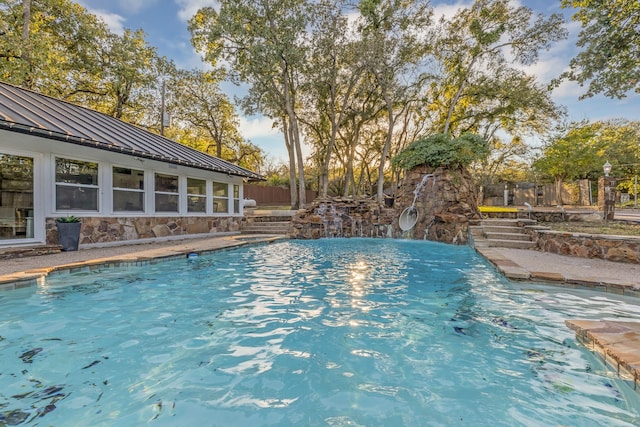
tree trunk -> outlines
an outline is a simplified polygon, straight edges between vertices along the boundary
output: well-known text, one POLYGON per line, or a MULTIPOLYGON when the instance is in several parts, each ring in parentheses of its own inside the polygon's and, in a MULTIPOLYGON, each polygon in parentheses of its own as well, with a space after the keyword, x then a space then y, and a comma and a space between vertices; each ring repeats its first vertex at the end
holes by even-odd
POLYGON ((287 123, 287 119, 283 117, 282 119, 283 125, 283 132, 286 146, 289 158, 289 180, 290 186, 291 208, 296 210, 298 207, 298 195, 296 181, 296 170, 295 151, 292 145, 291 140, 291 136, 289 132, 289 127, 287 123))
POLYGON ((563 201, 562 196, 563 182, 564 182, 562 177, 556 177, 555 181, 556 197, 556 202, 558 206, 562 206, 564 204, 563 201))
POLYGON ((294 132, 294 138, 297 157, 298 167, 298 187, 299 195, 298 199, 300 208, 306 204, 306 186, 304 172, 304 161, 299 135, 299 131, 296 118, 294 113, 292 128, 292 132, 294 132))
POLYGON ((354 136, 348 148, 348 154, 347 159, 345 179, 345 183, 343 195, 348 197, 350 189, 355 197, 356 193, 356 186, 353 166, 355 155, 355 149, 357 144, 359 132, 359 127, 357 127, 354 132, 354 136))
POLYGON ((322 168, 322 185, 321 192, 322 196, 326 197, 328 191, 329 179, 329 167, 338 131, 344 119, 344 113, 351 95, 355 86, 357 79, 352 77, 344 97, 339 113, 336 115, 335 106, 337 97, 335 85, 331 87, 331 134, 324 160, 322 168))
POLYGON ((22 42, 22 48, 21 59, 25 62, 27 71, 23 84, 26 89, 34 89, 34 85, 32 75, 32 66, 30 52, 30 31, 31 9, 31 0, 22 0, 23 12, 22 42))
POLYGON ((292 143, 296 155, 297 153, 298 169, 298 207, 302 207, 306 202, 306 191, 304 173, 304 161, 302 153, 298 123, 294 108, 294 100, 292 100, 291 85, 289 80, 288 69, 285 64, 282 75, 283 79, 284 95, 285 107, 289 121, 291 138, 290 143, 292 143))
POLYGON ((377 199, 378 203, 384 203, 384 171, 387 158, 389 154, 391 144, 393 136, 394 124, 394 120, 393 107, 389 98, 387 91, 384 91, 384 97, 388 115, 388 130, 383 150, 380 161, 377 188, 377 199))

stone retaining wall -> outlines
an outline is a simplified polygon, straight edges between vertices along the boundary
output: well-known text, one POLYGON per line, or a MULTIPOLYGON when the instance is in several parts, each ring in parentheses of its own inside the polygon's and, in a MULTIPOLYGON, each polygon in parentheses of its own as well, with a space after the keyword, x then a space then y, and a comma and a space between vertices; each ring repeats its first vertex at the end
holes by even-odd
POLYGON ((602 213, 595 211, 573 211, 567 210, 563 211, 559 210, 538 210, 540 211, 535 210, 530 211, 523 209, 519 209, 515 212, 482 212, 482 218, 489 218, 522 219, 531 219, 540 222, 568 222, 591 221, 602 221, 602 213))
MULTIPOLYGON (((147 238, 157 238, 162 237, 239 231, 243 217, 193 217, 81 217, 82 224, 81 229, 80 244, 105 243, 119 241, 128 241, 147 238)), ((58 244, 58 233, 55 218, 46 218, 46 244, 58 244)))
POLYGON ((569 233, 550 230, 534 226, 527 228, 541 251, 571 256, 589 258, 597 258, 610 261, 640 264, 640 237, 630 236, 595 235, 583 233, 569 233))

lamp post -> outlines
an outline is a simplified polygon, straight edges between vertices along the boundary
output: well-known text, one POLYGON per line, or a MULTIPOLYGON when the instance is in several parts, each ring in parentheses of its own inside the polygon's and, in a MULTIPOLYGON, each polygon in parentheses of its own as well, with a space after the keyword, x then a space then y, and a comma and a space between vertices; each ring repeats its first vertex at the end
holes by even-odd
POLYGON ((613 220, 615 211, 615 191, 613 191, 615 184, 615 179, 609 176, 612 168, 612 165, 607 161, 603 166, 604 177, 603 178, 603 217, 604 221, 613 220))

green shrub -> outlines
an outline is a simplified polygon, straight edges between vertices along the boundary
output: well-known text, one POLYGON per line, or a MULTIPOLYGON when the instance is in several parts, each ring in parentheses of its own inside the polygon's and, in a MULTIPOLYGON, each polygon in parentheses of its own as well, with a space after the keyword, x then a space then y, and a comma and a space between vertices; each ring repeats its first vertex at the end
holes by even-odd
POLYGON ((467 133, 453 139, 450 134, 442 134, 442 133, 418 139, 414 141, 395 157, 392 160, 392 164, 397 167, 408 170, 420 165, 426 165, 432 167, 465 168, 475 161, 482 159, 489 155, 489 145, 487 141, 478 135, 467 133))
POLYGON ((65 217, 61 217, 56 219, 56 222, 63 223, 75 223, 80 222, 80 219, 74 216, 67 216, 65 217))

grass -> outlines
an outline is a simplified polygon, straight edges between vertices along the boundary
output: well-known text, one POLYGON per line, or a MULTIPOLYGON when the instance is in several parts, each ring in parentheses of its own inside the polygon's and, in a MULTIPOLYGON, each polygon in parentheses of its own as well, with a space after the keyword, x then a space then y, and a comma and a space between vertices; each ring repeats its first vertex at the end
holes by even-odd
POLYGON ((618 221, 609 221, 607 222, 601 221, 595 222, 566 222, 538 223, 541 225, 547 226, 553 230, 558 231, 573 233, 602 234, 611 235, 636 236, 640 236, 640 224, 618 221))

